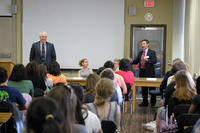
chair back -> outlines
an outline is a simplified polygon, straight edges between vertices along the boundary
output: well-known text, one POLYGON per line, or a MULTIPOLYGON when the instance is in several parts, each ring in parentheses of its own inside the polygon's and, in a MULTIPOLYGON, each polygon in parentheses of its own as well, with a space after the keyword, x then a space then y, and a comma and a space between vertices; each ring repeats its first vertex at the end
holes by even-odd
POLYGON ((22 131, 24 127, 22 117, 20 112, 18 108, 15 104, 16 103, 13 103, 5 101, 0 101, 0 112, 1 114, 5 113, 7 115, 11 113, 12 113, 11 118, 6 121, 2 124, 0 131, 2 133, 22 133, 22 131))
POLYGON ((108 120, 102 120, 101 125, 103 132, 104 133, 115 133, 115 132, 117 128, 116 124, 112 121, 108 120))
POLYGON ((178 106, 177 104, 174 108, 174 115, 177 120, 178 116, 184 113, 188 113, 189 107, 190 109, 190 104, 179 104, 178 106))
POLYGON ((125 94, 125 101, 128 101, 131 97, 132 99, 132 91, 131 84, 130 83, 126 83, 127 90, 127 94, 125 94))

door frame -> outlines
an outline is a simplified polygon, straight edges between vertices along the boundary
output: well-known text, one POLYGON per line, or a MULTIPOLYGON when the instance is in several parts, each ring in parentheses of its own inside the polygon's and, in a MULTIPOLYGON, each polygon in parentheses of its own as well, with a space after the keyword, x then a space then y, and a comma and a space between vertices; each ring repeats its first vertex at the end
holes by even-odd
POLYGON ((163 69, 161 72, 162 76, 163 75, 165 74, 166 64, 166 41, 167 25, 165 24, 131 24, 130 43, 130 57, 133 57, 133 50, 132 52, 133 46, 132 44, 133 40, 133 29, 134 27, 139 28, 151 27, 155 28, 159 27, 160 28, 164 28, 164 32, 163 35, 164 33, 163 37, 164 35, 163 40, 163 66, 164 64, 163 69))

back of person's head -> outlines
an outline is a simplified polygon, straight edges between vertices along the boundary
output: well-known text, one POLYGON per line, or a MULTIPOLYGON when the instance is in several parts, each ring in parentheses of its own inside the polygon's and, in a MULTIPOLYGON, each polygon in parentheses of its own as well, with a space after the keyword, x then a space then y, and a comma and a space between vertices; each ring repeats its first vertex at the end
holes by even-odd
POLYGON ((186 70, 186 67, 184 62, 182 61, 178 61, 173 65, 171 70, 173 74, 177 74, 175 73, 181 70, 186 70))
POLYGON ((23 64, 16 64, 13 68, 11 75, 10 74, 9 80, 18 82, 19 81, 26 80, 27 78, 27 72, 23 64))
POLYGON ((79 66, 81 66, 82 67, 85 60, 88 60, 85 58, 81 59, 79 62, 79 66))
POLYGON ((119 65, 119 69, 123 71, 129 71, 131 69, 131 65, 129 60, 125 58, 124 58, 120 60, 119 65))
POLYGON ((114 61, 114 62, 118 62, 119 64, 120 60, 119 58, 115 58, 114 61))
POLYGON ((195 84, 190 73, 184 70, 181 70, 177 72, 174 77, 175 77, 175 84, 176 82, 175 88, 176 88, 174 93, 174 97, 178 98, 179 99, 187 100, 191 100, 196 94, 195 84))
POLYGON ((73 82, 75 83, 70 83, 70 84, 76 95, 77 99, 76 114, 75 112, 76 121, 80 124, 86 125, 85 124, 85 123, 82 113, 82 103, 84 96, 84 88, 78 83, 77 83, 73 82))
POLYGON ((30 62, 26 65, 26 68, 28 75, 38 75, 38 66, 36 62, 32 61, 30 62))
POLYGON ((101 67, 97 70, 96 74, 97 72, 97 75, 101 75, 100 74, 105 68, 106 67, 101 67))
POLYGON ((87 77, 86 82, 86 87, 85 92, 88 94, 95 94, 95 88, 96 84, 100 79, 100 77, 96 74, 91 74, 87 77))
POLYGON ((104 65, 105 68, 109 68, 114 69, 114 63, 111 61, 109 60, 105 62, 104 65))
POLYGON ((45 66, 44 64, 39 64, 38 67, 38 71, 40 76, 45 80, 46 80, 47 70, 46 64, 45 66))
POLYGON ((61 125, 63 125, 63 116, 61 112, 60 113, 59 108, 57 104, 53 99, 47 98, 38 98, 31 103, 28 109, 26 118, 27 126, 28 133, 34 132, 35 133, 61 133, 61 125))
POLYGON ((70 84, 75 93, 77 97, 77 99, 79 99, 82 103, 84 96, 84 88, 79 84, 81 83, 77 83, 74 82, 70 83, 70 84))
POLYGON ((177 62, 181 61, 181 59, 180 58, 176 58, 172 61, 172 65, 173 65, 177 62))
POLYGON ((6 82, 8 78, 7 71, 6 69, 0 66, 0 84, 6 82))
POLYGON ((114 80, 114 73, 112 69, 111 68, 107 68, 103 70, 100 75, 101 78, 107 78, 111 80, 114 80))
POLYGON ((54 61, 49 65, 48 69, 48 73, 54 75, 55 76, 59 76, 61 74, 60 67, 59 63, 55 61, 54 61))
POLYGON ((71 133, 72 131, 72 124, 75 123, 75 112, 77 100, 76 102, 76 96, 74 94, 73 90, 71 86, 67 85, 68 86, 57 86, 50 90, 50 91, 47 96, 52 98, 58 102, 60 108, 64 115, 65 121, 65 129, 67 133, 69 132, 71 133))
POLYGON ((98 106, 100 105, 104 105, 102 104, 106 103, 106 101, 109 101, 110 97, 113 95, 114 91, 114 85, 113 81, 107 78, 103 78, 101 79, 97 82, 96 86, 95 90, 96 88, 96 94, 94 104, 98 106))

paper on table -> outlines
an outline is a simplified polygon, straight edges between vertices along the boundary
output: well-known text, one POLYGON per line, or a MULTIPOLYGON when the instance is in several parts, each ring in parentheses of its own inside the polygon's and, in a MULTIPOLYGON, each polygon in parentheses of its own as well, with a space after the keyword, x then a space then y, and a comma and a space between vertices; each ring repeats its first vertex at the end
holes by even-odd
POLYGON ((83 77, 74 77, 71 79, 83 79, 83 77))
POLYGON ((146 78, 146 80, 156 81, 158 79, 156 78, 146 78))

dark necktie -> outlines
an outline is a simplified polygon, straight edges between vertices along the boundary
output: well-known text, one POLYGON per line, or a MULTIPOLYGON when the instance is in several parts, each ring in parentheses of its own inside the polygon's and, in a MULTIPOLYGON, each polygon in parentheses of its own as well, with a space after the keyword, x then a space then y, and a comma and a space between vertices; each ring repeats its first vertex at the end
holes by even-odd
POLYGON ((42 45, 42 63, 46 64, 44 63, 46 63, 45 52, 45 47, 43 43, 42 45))
POLYGON ((144 69, 145 63, 145 58, 144 60, 145 54, 145 49, 142 54, 142 57, 141 68, 144 69))

